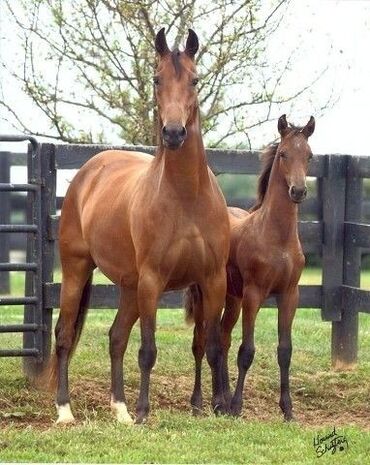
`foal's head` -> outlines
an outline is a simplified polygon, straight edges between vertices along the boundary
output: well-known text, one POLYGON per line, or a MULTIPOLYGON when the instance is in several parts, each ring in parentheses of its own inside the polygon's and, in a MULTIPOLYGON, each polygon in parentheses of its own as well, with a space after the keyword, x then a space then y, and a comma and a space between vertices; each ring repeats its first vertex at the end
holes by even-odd
POLYGON ((307 124, 303 127, 299 128, 288 124, 286 119, 286 115, 282 115, 278 121, 278 129, 281 136, 281 140, 277 148, 276 155, 278 157, 279 169, 284 176, 289 189, 289 195, 292 201, 296 203, 302 202, 306 197, 307 191, 306 182, 306 178, 308 167, 308 163, 312 156, 312 152, 308 143, 308 138, 313 134, 315 127, 315 119, 311 116, 307 124))
POLYGON ((161 126, 161 136, 164 146, 173 150, 178 149, 183 143, 187 136, 187 131, 186 126, 193 118, 198 105, 197 98, 196 85, 198 81, 194 59, 194 57, 198 49, 198 38, 195 32, 190 29, 186 43, 185 50, 181 52, 176 48, 171 51, 167 44, 164 27, 158 32, 155 42, 156 49, 159 56, 159 61, 154 79, 155 92, 159 109, 159 118, 161 126))

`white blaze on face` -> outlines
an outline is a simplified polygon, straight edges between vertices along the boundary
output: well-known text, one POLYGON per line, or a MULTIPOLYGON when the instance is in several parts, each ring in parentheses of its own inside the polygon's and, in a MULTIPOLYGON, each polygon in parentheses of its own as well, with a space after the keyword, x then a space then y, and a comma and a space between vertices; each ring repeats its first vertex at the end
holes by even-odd
POLYGON ((58 424, 64 424, 73 423, 75 420, 71 410, 70 404, 68 403, 64 405, 57 405, 57 410, 58 418, 56 422, 58 424))
POLYGON ((112 410, 115 414, 117 421, 121 423, 128 424, 134 424, 133 420, 128 412, 125 402, 116 402, 112 396, 111 401, 111 406, 112 410))

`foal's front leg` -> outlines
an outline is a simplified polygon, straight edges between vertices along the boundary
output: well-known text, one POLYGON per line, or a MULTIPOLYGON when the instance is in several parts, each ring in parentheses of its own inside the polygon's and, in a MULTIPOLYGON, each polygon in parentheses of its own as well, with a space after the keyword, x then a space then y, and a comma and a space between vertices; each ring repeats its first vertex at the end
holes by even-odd
POLYGON ((279 341, 277 351, 278 362, 280 369, 280 392, 281 390, 279 405, 284 415, 284 419, 288 421, 293 418, 292 411, 292 403, 290 395, 289 377, 289 373, 292 351, 291 331, 292 325, 299 299, 298 285, 296 287, 277 297, 278 313, 278 333, 279 341))
POLYGON ((155 342, 156 317, 157 305, 158 299, 163 289, 158 276, 149 270, 144 270, 146 271, 140 274, 137 293, 141 332, 141 346, 139 350, 139 365, 141 372, 141 378, 139 398, 137 403, 136 412, 137 416, 136 423, 140 424, 146 421, 149 411, 149 387, 151 371, 155 363, 157 354, 157 350, 155 342))

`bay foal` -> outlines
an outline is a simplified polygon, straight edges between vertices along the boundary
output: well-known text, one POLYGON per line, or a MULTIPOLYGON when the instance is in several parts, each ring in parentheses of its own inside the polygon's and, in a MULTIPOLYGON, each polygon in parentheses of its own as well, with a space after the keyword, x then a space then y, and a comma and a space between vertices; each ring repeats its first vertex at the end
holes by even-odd
MULTIPOLYGON (((269 146, 263 155, 263 169, 259 179, 258 192, 258 202, 251 213, 237 208, 228 208, 231 230, 230 254, 227 265, 227 293, 222 322, 222 334, 224 353, 223 380, 225 397, 231 402, 231 413, 238 416, 241 412, 243 388, 246 374, 252 363, 255 353, 254 336, 255 320, 259 309, 266 298, 272 294, 276 295, 278 310, 278 344, 277 353, 280 370, 281 386, 280 406, 286 420, 292 419, 292 404, 289 389, 289 370, 292 351, 291 332, 292 324, 298 302, 298 283, 305 261, 297 230, 298 210, 297 205, 306 198, 306 177, 308 166, 312 153, 307 141, 314 131, 315 121, 312 116, 306 126, 299 128, 288 125, 285 115, 279 117, 278 128, 281 138, 280 143, 269 146), (231 332, 239 317, 241 306, 243 310, 242 315, 242 343, 239 350, 237 363, 239 372, 235 393, 231 401, 228 374, 227 361, 231 340, 231 332)), ((195 324, 193 348, 196 364, 196 376, 192 400, 192 404, 195 411, 202 407, 200 378, 201 362, 204 351, 201 341, 198 336, 201 323, 195 316, 195 324)), ((191 286, 187 296, 186 308, 189 319, 194 313, 199 316, 202 305, 201 294, 196 286, 191 286)))
POLYGON ((68 383, 68 362, 77 343, 88 304, 88 296, 93 269, 97 267, 113 282, 120 287, 121 294, 118 312, 110 331, 111 379, 111 405, 119 422, 132 422, 126 406, 123 378, 123 359, 132 327, 140 317, 141 345, 138 356, 141 373, 140 392, 136 410, 136 423, 146 421, 149 410, 149 388, 150 374, 156 359, 155 333, 157 303, 162 291, 182 288, 196 282, 203 294, 207 357, 212 371, 213 405, 222 410, 224 406, 222 383, 222 351, 220 335, 220 320, 226 288, 226 264, 229 247, 229 223, 225 201, 214 177, 207 165, 200 129, 199 111, 196 92, 197 76, 194 57, 198 49, 198 38, 194 31, 189 30, 185 51, 169 50, 163 28, 156 36, 155 45, 159 59, 154 81, 159 117, 159 146, 155 157, 140 153, 110 150, 98 154, 85 164, 73 179, 64 201, 60 224, 60 249, 62 269, 61 309, 56 329, 56 353, 52 361, 51 376, 57 383, 57 397, 58 422, 67 423, 74 420, 71 410, 68 383))

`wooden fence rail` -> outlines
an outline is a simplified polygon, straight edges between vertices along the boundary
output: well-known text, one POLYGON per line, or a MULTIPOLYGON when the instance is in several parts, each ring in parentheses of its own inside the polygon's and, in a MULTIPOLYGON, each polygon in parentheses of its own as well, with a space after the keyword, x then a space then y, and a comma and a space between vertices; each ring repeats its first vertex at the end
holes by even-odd
MULTIPOLYGON (((357 359, 358 312, 370 313, 370 291, 360 290, 361 252, 364 248, 370 248, 370 225, 363 223, 363 178, 370 178, 370 157, 356 157, 344 155, 319 155, 313 157, 309 170, 309 175, 317 179, 317 193, 312 200, 307 201, 304 213, 314 218, 299 221, 300 236, 305 250, 322 255, 322 285, 300 286, 300 307, 305 308, 321 309, 322 319, 332 323, 332 362, 337 368, 352 366, 357 359)), ((48 355, 50 344, 51 311, 59 305, 60 283, 53 283, 54 245, 58 235, 58 223, 57 208, 61 205, 62 199, 56 197, 56 170, 80 168, 82 164, 98 152, 112 147, 97 145, 66 145, 40 144, 38 149, 42 170, 42 257, 43 319, 46 329, 44 339, 44 361, 48 355)), ((215 175, 228 173, 254 175, 259 173, 260 167, 258 153, 239 150, 221 150, 211 149, 206 151, 209 164, 215 175)), ((115 308, 117 304, 117 288, 112 285, 94 285, 92 291, 91 308, 115 308)), ((168 292, 163 295, 160 303, 161 307, 179 308, 182 304, 182 295, 178 292, 168 292)), ((117 148, 154 153, 154 147, 126 147, 117 148)), ((28 373, 37 371, 37 360, 27 364, 28 373)), ((276 306, 273 297, 265 302, 264 306, 276 306)), ((33 346, 31 341, 25 338, 25 347, 31 350, 33 346)), ((20 155, 12 157, 15 164, 21 165, 20 155)), ((0 152, 0 164, 3 157, 0 152)))

